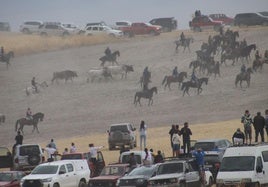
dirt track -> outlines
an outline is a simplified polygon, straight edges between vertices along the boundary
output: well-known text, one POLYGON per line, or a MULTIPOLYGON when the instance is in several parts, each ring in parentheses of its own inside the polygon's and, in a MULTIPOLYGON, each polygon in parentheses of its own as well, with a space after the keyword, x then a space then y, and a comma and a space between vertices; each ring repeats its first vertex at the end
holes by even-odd
MULTIPOLYGON (((187 71, 190 78, 189 63, 196 58, 195 51, 199 49, 203 41, 207 41, 208 33, 191 34, 195 40, 190 51, 175 53, 175 46, 173 42, 179 34, 165 34, 155 37, 136 38, 125 42, 94 46, 37 54, 29 56, 17 57, 11 60, 11 67, 7 71, 4 64, 0 64, 0 112, 6 115, 7 120, 1 127, 0 146, 13 146, 15 134, 14 126, 17 119, 24 117, 27 107, 31 108, 34 113, 39 111, 45 113, 45 120, 39 124, 40 134, 31 134, 32 127, 25 127, 24 143, 37 142, 47 142, 51 138, 63 138, 86 135, 98 132, 106 132, 110 123, 133 122, 137 128, 141 120, 145 120, 150 128, 168 125, 172 123, 181 124, 187 120, 190 124, 212 122, 239 118, 246 108, 254 114, 258 111, 262 112, 268 108, 267 80, 268 76, 268 65, 265 64, 262 73, 253 74, 250 88, 235 88, 234 82, 236 74, 240 71, 241 62, 233 66, 227 62, 227 66, 221 65, 221 78, 210 77, 207 85, 203 86, 203 92, 198 96, 194 90, 190 90, 191 96, 182 96, 182 91, 178 90, 177 85, 173 82, 171 91, 165 90, 161 83, 165 75, 170 75, 174 66, 178 66, 178 71, 187 71), (127 80, 120 80, 120 76, 116 77, 112 81, 104 82, 86 83, 86 73, 90 68, 98 67, 100 63, 99 59, 108 45, 112 51, 119 50, 121 55, 118 59, 118 63, 134 65, 134 72, 129 74, 127 80), (146 65, 152 73, 152 82, 149 86, 157 86, 158 94, 153 96, 154 101, 153 106, 147 107, 148 100, 142 100, 143 107, 133 105, 134 94, 141 89, 138 83, 140 75, 146 65), (51 84, 52 74, 56 71, 61 71, 67 69, 77 71, 78 75, 74 82, 51 84), (38 94, 26 96, 24 89, 30 85, 30 80, 34 75, 38 82, 47 81, 50 86, 38 94)), ((268 46, 268 28, 241 30, 239 40, 246 38, 248 44, 256 43, 261 55, 268 46)), ((252 59, 247 66, 251 65, 254 56, 252 52, 252 59)), ((198 74, 198 78, 204 76, 198 74)))

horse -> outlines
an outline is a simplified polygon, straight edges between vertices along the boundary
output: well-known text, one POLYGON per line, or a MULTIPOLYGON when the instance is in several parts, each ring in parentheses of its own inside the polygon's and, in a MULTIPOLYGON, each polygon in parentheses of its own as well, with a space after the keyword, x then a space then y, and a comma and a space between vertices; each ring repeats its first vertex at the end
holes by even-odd
POLYGON ((23 130, 24 125, 33 126, 32 134, 36 129, 39 134, 39 131, 38 126, 37 126, 39 121, 43 121, 44 117, 44 114, 40 112, 39 112, 35 114, 34 114, 31 119, 22 118, 17 120, 15 125, 15 129, 16 133, 18 131, 22 131, 20 132, 24 133, 23 130), (19 124, 19 129, 18 127, 19 124))
POLYGON ((191 61, 189 65, 189 68, 192 68, 193 66, 193 71, 195 71, 195 69, 199 67, 199 71, 201 71, 202 67, 202 63, 198 60, 193 60, 195 61, 191 61))
POLYGON ((249 57, 250 59, 250 54, 252 50, 256 50, 256 44, 252 44, 250 45, 249 45, 241 49, 240 54, 240 55, 242 58, 246 58, 247 62, 249 57))
POLYGON ((58 79, 63 79, 65 80, 65 84, 68 80, 71 80, 73 83, 73 78, 76 77, 78 77, 77 73, 74 71, 69 70, 65 70, 65 71, 58 72, 54 72, 53 75, 53 77, 51 81, 53 85, 53 83, 55 79, 58 84, 58 79))
POLYGON ((6 64, 7 70, 10 64, 10 59, 13 58, 14 58, 14 52, 13 51, 9 51, 8 53, 2 55, 2 57, 0 57, 0 62, 6 63, 6 64))
POLYGON ((256 58, 253 62, 252 68, 256 73, 259 68, 260 70, 261 71, 262 71, 263 65, 267 60, 268 59, 262 59, 256 60, 256 58))
POLYGON ((194 43, 192 42, 194 41, 192 37, 189 38, 185 38, 184 42, 180 41, 182 40, 177 40, 174 42, 176 45, 176 49, 175 49, 177 53, 178 51, 178 47, 181 46, 184 48, 183 53, 187 47, 190 53, 190 43, 194 43))
POLYGON ((34 94, 39 93, 41 89, 46 89, 44 88, 48 87, 48 85, 46 81, 43 81, 43 82, 39 84, 38 82, 37 85, 37 93, 34 87, 33 86, 27 87, 26 87, 25 91, 27 96, 31 95, 29 94, 34 94))
POLYGON ((162 85, 166 84, 165 85, 164 89, 166 89, 167 85, 170 91, 171 90, 170 85, 172 82, 179 82, 179 87, 182 82, 183 82, 184 78, 187 78, 187 72, 180 72, 178 76, 175 77, 171 75, 172 76, 165 76, 162 82, 162 85))
POLYGON ((112 64, 113 66, 115 62, 117 66, 118 64, 117 60, 116 62, 117 55, 118 57, 120 56, 120 52, 118 50, 114 52, 109 55, 106 55, 98 59, 101 61, 101 64, 99 65, 104 66, 105 62, 107 61, 112 62, 112 64))
POLYGON ((153 87, 150 89, 138 92, 136 92, 134 98, 134 103, 136 107, 138 102, 139 103, 141 107, 140 99, 142 98, 149 99, 148 106, 152 105, 153 103, 153 98, 152 100, 153 94, 154 93, 158 94, 157 93, 157 87, 153 87))
POLYGON ((0 126, 1 124, 1 123, 5 123, 5 119, 6 119, 5 115, 0 113, 0 126))
POLYGON ((120 66, 107 66, 108 71, 110 71, 112 75, 113 75, 121 74, 121 79, 125 78, 126 80, 127 76, 127 73, 130 72, 134 72, 133 66, 131 65, 126 65, 124 64, 120 66))
POLYGON ((251 73, 253 73, 252 68, 247 68, 247 69, 245 73, 239 73, 236 77, 235 81, 235 85, 237 88, 237 83, 240 82, 240 86, 242 89, 242 81, 246 81, 247 83, 247 87, 251 86, 250 85, 251 73))
POLYGON ((208 72, 207 75, 211 75, 213 72, 214 74, 215 79, 217 74, 220 78, 221 74, 220 76, 220 65, 218 60, 215 64, 212 64, 208 65, 207 70, 208 68, 208 72))
POLYGON ((198 79, 198 83, 195 83, 191 81, 183 82, 182 85, 181 90, 183 90, 183 97, 186 92, 189 96, 190 95, 189 92, 188 93, 190 87, 195 88, 197 88, 197 92, 198 96, 202 91, 202 87, 201 89, 203 83, 205 83, 207 86, 208 82, 208 78, 207 77, 203 77, 203 78, 198 79))
POLYGON ((110 71, 109 71, 107 67, 106 67, 99 69, 100 68, 96 69, 92 69, 87 72, 87 84, 89 81, 90 78, 92 83, 95 79, 97 79, 100 81, 103 77, 106 80, 108 80, 108 78, 112 79, 112 75, 110 71))

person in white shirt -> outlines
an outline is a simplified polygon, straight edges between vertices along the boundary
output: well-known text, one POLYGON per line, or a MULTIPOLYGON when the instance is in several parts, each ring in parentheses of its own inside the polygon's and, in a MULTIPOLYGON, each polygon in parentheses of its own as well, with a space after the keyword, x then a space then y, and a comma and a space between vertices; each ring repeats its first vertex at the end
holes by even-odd
POLYGON ((49 144, 48 147, 44 148, 44 151, 48 152, 47 153, 47 160, 48 162, 53 161, 55 157, 54 154, 57 150, 54 148, 49 144))
POLYGON ((97 154, 98 150, 104 147, 105 146, 94 147, 94 146, 93 142, 92 144, 89 144, 89 148, 91 149, 89 149, 91 160, 94 164, 97 162, 97 154))
POLYGON ((149 165, 153 164, 153 160, 150 150, 149 152, 147 148, 144 149, 146 155, 145 156, 145 157, 143 161, 144 166, 145 165, 149 165))
POLYGON ((140 148, 142 151, 142 145, 143 143, 143 148, 147 147, 146 146, 146 142, 147 130, 147 126, 143 120, 142 119, 140 126, 140 131, 139 129, 140 135, 140 148))
POLYGON ((74 143, 72 142, 71 144, 70 153, 75 153, 76 152, 76 148, 74 143))
POLYGON ((172 137, 173 149, 173 157, 176 157, 174 156, 178 157, 180 153, 180 141, 179 132, 180 131, 176 130, 172 137))

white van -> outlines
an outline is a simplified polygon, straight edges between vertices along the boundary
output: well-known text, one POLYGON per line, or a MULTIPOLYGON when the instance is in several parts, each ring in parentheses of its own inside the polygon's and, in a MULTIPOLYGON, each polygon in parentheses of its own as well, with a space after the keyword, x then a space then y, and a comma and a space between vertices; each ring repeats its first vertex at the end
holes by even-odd
POLYGON ((256 145, 237 147, 231 147, 227 148, 223 156, 223 159, 216 179, 217 187, 228 186, 244 186, 248 187, 255 186, 261 186, 268 185, 268 144, 260 144, 256 145))

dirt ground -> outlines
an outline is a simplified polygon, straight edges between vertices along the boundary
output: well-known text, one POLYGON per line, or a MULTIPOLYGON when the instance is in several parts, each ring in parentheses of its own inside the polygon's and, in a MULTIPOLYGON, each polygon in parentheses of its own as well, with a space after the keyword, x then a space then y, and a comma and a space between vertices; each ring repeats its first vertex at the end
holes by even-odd
MULTIPOLYGON (((188 79, 190 78, 191 70, 188 63, 196 59, 195 51, 200 49, 202 42, 207 42, 210 32, 195 33, 187 32, 186 36, 193 35, 194 41, 191 46, 191 52, 186 51, 183 53, 181 47, 176 54, 174 40, 178 38, 179 32, 152 37, 138 37, 122 42, 83 47, 17 57, 11 60, 11 67, 7 70, 5 64, 0 64, 0 112, 6 115, 6 122, 0 126, 1 133, 0 140, 0 146, 13 146, 16 133, 14 128, 16 120, 25 116, 26 109, 30 107, 33 113, 41 112, 45 114, 44 121, 39 123, 40 134, 31 133, 32 127, 25 126, 24 143, 31 143, 35 142, 44 144, 52 138, 64 140, 69 144, 73 137, 86 137, 99 133, 104 134, 111 123, 131 122, 138 128, 141 120, 145 121, 150 129, 158 127, 163 127, 169 130, 171 124, 183 124, 186 120, 191 125, 203 123, 203 128, 209 131, 211 126, 207 127, 206 123, 227 121, 240 118, 246 108, 253 114, 259 111, 264 112, 268 107, 267 81, 268 75, 268 65, 264 64, 262 72, 253 73, 250 87, 246 89, 244 81, 242 89, 234 86, 235 76, 240 72, 241 60, 234 67, 227 60, 227 66, 221 65, 221 77, 209 77, 208 85, 203 85, 203 91, 199 96, 194 89, 190 89, 190 96, 182 96, 182 92, 175 83, 171 84, 172 90, 165 89, 161 84, 165 75, 170 75, 174 66, 178 66, 178 70, 188 72, 188 79), (119 75, 109 82, 102 81, 90 83, 86 83, 86 71, 99 66, 99 59, 108 45, 112 51, 119 50, 121 54, 117 61, 121 64, 134 65, 134 71, 129 74, 127 79, 121 80, 119 75), (159 93, 153 96, 153 106, 147 106, 148 100, 142 100, 142 107, 133 105, 135 91, 140 91, 141 87, 138 82, 143 70, 147 65, 152 73, 152 82, 149 87, 157 86, 159 93), (76 71, 78 76, 74 81, 65 83, 61 81, 57 84, 51 84, 52 74, 56 71, 62 71, 67 69, 76 71), (38 94, 26 96, 25 88, 29 86, 33 75, 38 82, 46 81, 50 85, 38 94)), ((243 29, 240 33, 239 41, 246 38, 248 44, 256 43, 261 55, 268 47, 268 28, 263 27, 258 29, 243 29)), ((211 138, 217 133, 217 137, 221 137, 221 132, 212 131, 211 138)), ((254 56, 252 52, 252 59, 245 66, 251 66, 254 56)), ((103 135, 101 142, 107 142, 107 137, 103 135)), ((199 78, 207 75, 196 74, 199 78)), ((216 59, 221 58, 217 54, 216 59)), ((100 141, 96 138, 95 142, 100 141)))

